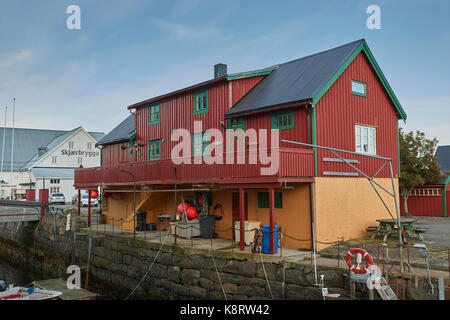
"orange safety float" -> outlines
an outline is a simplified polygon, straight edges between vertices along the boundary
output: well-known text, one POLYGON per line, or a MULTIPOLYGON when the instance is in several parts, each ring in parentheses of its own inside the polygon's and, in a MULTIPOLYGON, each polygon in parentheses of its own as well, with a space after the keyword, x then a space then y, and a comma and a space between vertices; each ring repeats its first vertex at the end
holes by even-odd
POLYGON ((347 253, 345 257, 345 259, 350 270, 357 274, 364 274, 370 271, 372 264, 373 266, 373 261, 371 256, 365 249, 357 248, 351 248, 347 253), (368 263, 361 268, 357 268, 357 266, 353 265, 351 260, 353 255, 360 253, 362 256, 366 261, 368 263))
POLYGON ((178 212, 182 214, 184 211, 185 209, 186 211, 190 208, 188 207, 191 207, 189 203, 185 202, 183 207, 183 203, 181 203, 179 204, 177 210, 178 208, 178 212))
POLYGON ((98 191, 96 190, 92 190, 90 191, 91 193, 91 198, 95 199, 98 198, 98 191))
POLYGON ((197 218, 197 209, 195 207, 191 206, 186 210, 186 214, 188 218, 188 219, 192 220, 196 218, 197 218))

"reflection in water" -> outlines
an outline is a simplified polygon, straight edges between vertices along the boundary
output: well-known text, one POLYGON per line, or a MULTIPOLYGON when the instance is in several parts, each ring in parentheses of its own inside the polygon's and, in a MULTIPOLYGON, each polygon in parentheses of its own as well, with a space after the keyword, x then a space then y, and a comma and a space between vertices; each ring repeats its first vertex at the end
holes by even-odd
POLYGON ((38 280, 43 280, 52 278, 51 276, 42 272, 31 266, 22 264, 18 265, 13 265, 5 261, 0 258, 0 280, 4 280, 8 285, 13 284, 19 286, 26 286, 33 281, 38 280))

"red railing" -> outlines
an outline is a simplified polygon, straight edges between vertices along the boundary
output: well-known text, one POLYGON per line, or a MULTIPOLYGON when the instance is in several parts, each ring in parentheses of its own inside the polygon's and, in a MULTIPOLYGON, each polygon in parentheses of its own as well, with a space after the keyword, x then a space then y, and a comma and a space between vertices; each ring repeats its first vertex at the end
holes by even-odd
POLYGON ((166 159, 155 161, 150 161, 130 163, 123 163, 92 168, 78 169, 75 170, 75 186, 79 188, 86 187, 91 187, 101 185, 115 185, 132 184, 135 182, 141 184, 154 184, 173 183, 175 175, 173 170, 176 166, 178 183, 202 183, 217 182, 223 179, 256 178, 263 179, 266 177, 270 178, 287 177, 295 178, 304 177, 313 177, 314 173, 314 156, 313 151, 308 149, 288 148, 279 148, 279 168, 275 174, 263 175, 260 168, 268 168, 270 164, 265 165, 261 164, 249 164, 249 151, 245 152, 245 164, 237 164, 237 158, 233 159, 235 164, 228 164, 225 153, 221 159, 224 164, 214 164, 208 165, 204 161, 200 164, 195 164, 194 157, 183 159, 190 160, 191 164, 174 164, 172 159, 166 159))

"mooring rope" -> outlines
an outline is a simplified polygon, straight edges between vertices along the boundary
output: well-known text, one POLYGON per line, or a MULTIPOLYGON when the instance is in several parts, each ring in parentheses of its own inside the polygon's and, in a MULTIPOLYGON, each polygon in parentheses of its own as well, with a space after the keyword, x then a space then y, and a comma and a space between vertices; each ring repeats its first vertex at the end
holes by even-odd
MULTIPOLYGON (((150 266, 139 283, 125 299, 126 300, 128 300, 140 286, 145 279, 154 264, 160 253, 165 243, 163 241, 157 253, 150 266)), ((170 232, 170 230, 169 229, 165 237, 167 237, 170 232)))
POLYGON ((214 256, 211 251, 211 248, 210 250, 212 258, 216 271, 223 294, 224 294, 225 300, 228 300, 222 283, 218 269, 215 261, 214 256))
POLYGON ((274 299, 271 288, 267 275, 264 264, 261 251, 261 247, 259 247, 260 258, 261 260, 263 270, 267 283, 268 288, 271 296, 272 300, 274 299))

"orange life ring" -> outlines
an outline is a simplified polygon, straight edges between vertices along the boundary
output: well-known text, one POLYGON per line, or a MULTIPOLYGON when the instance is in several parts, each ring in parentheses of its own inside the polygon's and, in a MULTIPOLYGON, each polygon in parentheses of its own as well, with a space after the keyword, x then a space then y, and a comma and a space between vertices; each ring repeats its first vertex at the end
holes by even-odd
POLYGON ((350 270, 357 274, 364 274, 370 271, 371 266, 373 265, 373 261, 371 256, 366 250, 359 248, 351 248, 347 253, 345 259, 350 270), (358 253, 362 255, 362 257, 366 259, 367 264, 362 266, 364 267, 362 268, 358 268, 352 264, 352 256, 358 253))

